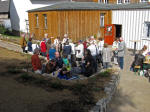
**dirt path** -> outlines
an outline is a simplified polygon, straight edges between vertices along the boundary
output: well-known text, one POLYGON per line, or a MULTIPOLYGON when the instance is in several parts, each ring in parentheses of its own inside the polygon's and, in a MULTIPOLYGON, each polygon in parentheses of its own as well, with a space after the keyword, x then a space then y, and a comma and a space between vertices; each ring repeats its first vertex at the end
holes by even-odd
POLYGON ((135 73, 129 71, 129 68, 133 60, 133 56, 131 56, 131 52, 127 52, 126 55, 125 64, 125 68, 122 72, 121 70, 121 78, 118 92, 117 93, 113 99, 112 102, 111 107, 109 112, 150 112, 150 84, 146 78, 144 77, 138 76, 134 74, 135 73))
POLYGON ((0 40, 0 47, 7 48, 5 49, 16 51, 18 52, 22 52, 22 50, 20 46, 20 45, 15 44, 13 43, 0 40))

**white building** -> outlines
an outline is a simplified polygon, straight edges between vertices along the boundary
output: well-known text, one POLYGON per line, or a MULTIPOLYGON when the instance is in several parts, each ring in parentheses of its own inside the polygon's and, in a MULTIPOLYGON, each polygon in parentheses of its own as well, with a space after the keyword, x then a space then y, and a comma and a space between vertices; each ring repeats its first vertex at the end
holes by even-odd
POLYGON ((28 20, 28 15, 27 11, 35 8, 38 8, 50 5, 61 1, 61 2, 64 1, 71 1, 69 0, 10 0, 10 16, 12 29, 14 32, 14 33, 18 34, 19 32, 20 31, 27 32, 26 24, 25 20, 28 20))
POLYGON ((136 43, 138 44, 136 45, 138 50, 142 48, 145 45, 147 45, 149 50, 150 50, 150 6, 148 3, 147 5, 141 4, 137 4, 137 6, 136 7, 131 5, 126 9, 122 8, 118 10, 112 10, 112 24, 120 24, 122 27, 122 36, 124 39, 128 48, 134 48, 134 42, 131 41, 135 40, 139 40, 141 41, 136 43))

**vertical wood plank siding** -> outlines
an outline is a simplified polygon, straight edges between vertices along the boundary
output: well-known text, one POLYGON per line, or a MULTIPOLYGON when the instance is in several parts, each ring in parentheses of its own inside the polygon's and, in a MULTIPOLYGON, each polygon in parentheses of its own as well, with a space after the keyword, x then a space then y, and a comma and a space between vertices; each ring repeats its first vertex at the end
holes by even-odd
POLYGON ((68 33, 69 37, 73 39, 73 41, 77 41, 80 39, 84 39, 89 36, 97 34, 99 31, 101 35, 101 37, 104 37, 104 28, 102 27, 100 27, 100 13, 104 13, 105 15, 105 24, 111 24, 111 11, 106 11, 88 10, 84 10, 80 11, 80 10, 78 11, 56 11, 38 12, 29 12, 29 21, 30 33, 33 34, 31 33, 35 34, 36 38, 37 39, 41 39, 43 38, 45 33, 48 33, 49 37, 53 36, 54 37, 60 36, 62 40, 64 34, 68 33), (48 27, 46 30, 44 23, 44 18, 43 14, 47 14, 47 21, 48 27), (39 18, 39 26, 37 29, 36 24, 36 19, 35 14, 38 14, 39 18))
POLYGON ((147 45, 150 51, 150 38, 148 38, 144 35, 147 33, 143 31, 145 31, 144 28, 144 23, 145 21, 149 21, 150 23, 150 10, 146 9, 141 10, 137 9, 139 10, 113 10, 112 13, 112 24, 118 24, 122 25, 122 36, 124 39, 128 48, 132 48, 133 50, 134 46, 134 43, 129 40, 140 40, 142 41, 137 43, 137 48, 138 50, 142 48, 144 46, 142 45, 147 45), (143 40, 143 38, 147 38, 147 40, 143 40))

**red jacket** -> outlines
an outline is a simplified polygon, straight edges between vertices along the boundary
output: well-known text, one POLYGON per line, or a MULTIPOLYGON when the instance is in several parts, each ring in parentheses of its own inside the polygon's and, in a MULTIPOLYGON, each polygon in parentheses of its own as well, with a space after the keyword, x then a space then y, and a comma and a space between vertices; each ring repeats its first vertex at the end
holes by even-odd
POLYGON ((41 60, 40 59, 37 54, 33 54, 35 55, 32 55, 31 59, 32 63, 32 67, 34 71, 39 70, 43 69, 42 68, 41 60))
POLYGON ((41 52, 46 52, 46 46, 45 41, 42 41, 40 46, 41 48, 41 52))

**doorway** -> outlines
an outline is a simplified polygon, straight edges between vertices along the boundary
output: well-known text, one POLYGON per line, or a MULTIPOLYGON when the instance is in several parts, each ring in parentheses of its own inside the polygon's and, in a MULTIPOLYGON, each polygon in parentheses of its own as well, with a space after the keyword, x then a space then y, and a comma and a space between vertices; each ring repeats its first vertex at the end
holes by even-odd
POLYGON ((122 36, 122 25, 115 25, 116 29, 116 38, 118 38, 122 36))

